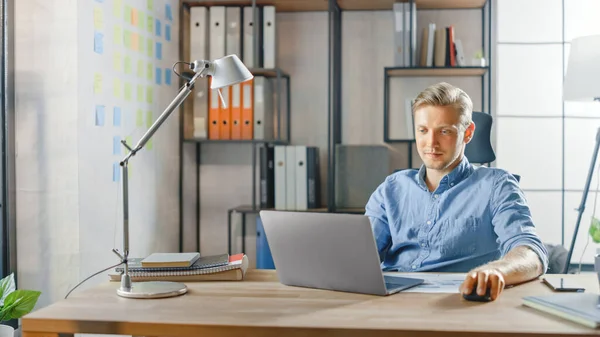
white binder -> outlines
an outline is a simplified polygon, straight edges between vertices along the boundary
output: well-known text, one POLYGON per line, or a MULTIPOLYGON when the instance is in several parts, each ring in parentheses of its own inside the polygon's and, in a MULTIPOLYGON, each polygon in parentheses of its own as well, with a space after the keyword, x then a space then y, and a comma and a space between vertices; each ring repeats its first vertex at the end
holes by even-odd
POLYGON ((275 68, 276 66, 277 43, 276 16, 275 6, 264 6, 263 11, 263 67, 268 69, 275 68))
MULTIPOLYGON (((243 55, 243 61, 245 65, 249 68, 260 68, 258 57, 255 57, 255 48, 254 33, 260 34, 260 30, 258 25, 254 25, 255 17, 251 6, 245 6, 243 10, 243 55)), ((260 8, 256 6, 257 15, 257 19, 259 16, 260 8)))
POLYGON ((287 210, 286 193, 286 145, 276 145, 274 148, 274 160, 275 164, 274 171, 274 179, 275 201, 275 209, 282 210, 287 210))
POLYGON ((286 209, 291 210, 295 210, 296 206, 296 147, 291 145, 286 147, 286 163, 285 167, 286 173, 286 209))
POLYGON ((406 48, 404 41, 404 29, 405 31, 404 22, 404 3, 396 2, 393 3, 394 23, 394 66, 405 66, 404 53, 404 48, 406 48))
POLYGON ((307 146, 294 146, 296 150, 295 153, 295 160, 296 168, 295 177, 296 175, 295 183, 296 181, 295 190, 296 194, 295 201, 295 205, 296 210, 308 210, 308 193, 307 186, 308 188, 307 165, 307 146))
POLYGON ((241 8, 237 7, 226 7, 226 25, 225 29, 226 39, 226 55, 235 54, 239 57, 241 57, 241 8))
POLYGON ((226 56, 226 37, 225 33, 226 13, 226 8, 223 6, 212 6, 209 11, 210 21, 210 26, 209 31, 210 35, 209 52, 210 59, 213 60, 226 56))
POLYGON ((274 138, 273 105, 273 94, 272 81, 266 77, 260 76, 254 76, 254 112, 253 116, 254 120, 254 139, 261 140, 270 140, 274 138))
MULTIPOLYGON (((207 7, 190 7, 190 51, 189 60, 200 60, 208 58, 208 20, 209 20, 207 7)), ((208 137, 207 131, 208 125, 208 79, 199 79, 194 86, 193 97, 194 137, 204 139, 208 137)))

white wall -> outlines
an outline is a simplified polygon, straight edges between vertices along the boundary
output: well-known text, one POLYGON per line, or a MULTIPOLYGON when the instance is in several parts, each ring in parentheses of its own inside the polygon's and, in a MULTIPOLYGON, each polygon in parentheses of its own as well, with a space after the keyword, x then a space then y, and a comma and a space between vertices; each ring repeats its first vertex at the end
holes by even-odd
MULTIPOLYGON (((596 131, 600 124, 600 106, 594 104, 562 102, 563 79, 568 61, 569 42, 573 37, 600 33, 596 14, 600 8, 600 2, 593 0, 503 0, 497 2, 497 26, 498 38, 496 63, 498 68, 496 119, 497 151, 497 165, 522 176, 521 185, 525 192, 532 209, 532 214, 540 234, 545 242, 562 243, 568 249, 570 244, 585 181, 590 164, 596 131)), ((591 217, 593 213, 597 176, 595 172, 579 231, 572 262, 579 262, 585 247, 591 217)), ((590 242, 583 257, 583 263, 593 263, 593 257, 598 246, 590 242)))

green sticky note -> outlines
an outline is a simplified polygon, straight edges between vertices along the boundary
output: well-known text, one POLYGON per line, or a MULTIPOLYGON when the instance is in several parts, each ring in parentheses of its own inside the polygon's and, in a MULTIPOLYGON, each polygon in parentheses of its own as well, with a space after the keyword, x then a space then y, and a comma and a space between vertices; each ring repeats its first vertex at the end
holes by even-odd
POLYGON ((147 69, 146 73, 147 77, 148 80, 152 81, 153 77, 154 70, 152 62, 147 64, 147 69))
POLYGON ((138 11, 138 16, 137 27, 141 30, 143 30, 146 22, 146 17, 144 13, 140 11, 138 11))
POLYGON ((146 124, 149 129, 152 126, 153 122, 153 118, 152 111, 147 111, 146 118, 146 124))
POLYGON ((136 110, 136 126, 138 127, 142 127, 144 125, 143 116, 143 111, 141 109, 137 109, 139 110, 136 110))
POLYGON ((143 100, 144 90, 143 85, 139 84, 137 86, 137 101, 139 102, 143 102, 143 100))
POLYGON ((148 15, 147 20, 147 31, 152 34, 154 34, 154 18, 152 16, 148 15))
POLYGON ((148 38, 147 43, 147 53, 148 57, 152 58, 154 57, 153 52, 153 47, 154 41, 150 38, 148 38))
POLYGON ((121 93, 122 87, 121 81, 119 78, 115 78, 113 83, 114 95, 116 98, 120 98, 121 97, 121 93))
POLYGON ((93 90, 95 94, 99 94, 102 93, 102 75, 99 73, 95 73, 94 77, 93 90))
POLYGON ((132 62, 130 56, 126 55, 125 57, 124 64, 124 69, 126 74, 128 74, 132 73, 132 62))
POLYGON ((116 45, 121 45, 123 36, 122 29, 120 26, 114 26, 113 31, 113 43, 116 45))
POLYGON ((139 78, 143 78, 144 74, 144 64, 143 60, 139 59, 137 63, 137 75, 139 78))
POLYGON ((152 86, 148 86, 147 88, 146 95, 146 102, 151 104, 152 102, 153 104, 153 88, 152 86))
POLYGON ((124 88, 124 98, 128 101, 130 101, 132 98, 132 87, 131 83, 125 83, 124 88))
POLYGON ((152 139, 149 139, 146 144, 146 148, 149 150, 152 150, 153 146, 152 139))
POLYGON ((115 71, 120 72, 122 67, 122 61, 121 54, 117 52, 117 53, 114 54, 113 59, 113 67, 115 71))
POLYGON ((125 22, 129 23, 131 22, 132 14, 132 10, 131 6, 127 5, 125 5, 124 9, 124 13, 123 18, 125 22))
POLYGON ((113 0, 113 14, 115 18, 119 18, 121 16, 122 0, 113 0))
POLYGON ((131 36, 131 32, 128 30, 124 30, 124 43, 125 47, 130 48, 131 48, 131 41, 132 37, 131 36))
POLYGON ((147 7, 149 11, 152 11, 153 9, 153 0, 147 0, 147 7))
POLYGON ((592 239, 595 243, 600 243, 600 222, 597 218, 593 217, 590 226, 589 233, 592 239))

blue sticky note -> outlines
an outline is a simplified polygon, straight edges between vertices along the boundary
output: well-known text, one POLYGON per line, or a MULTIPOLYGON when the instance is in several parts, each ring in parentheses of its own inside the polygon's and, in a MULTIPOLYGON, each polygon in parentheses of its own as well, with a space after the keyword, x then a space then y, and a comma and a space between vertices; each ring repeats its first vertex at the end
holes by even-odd
POLYGON ((155 32, 156 36, 161 36, 161 21, 158 19, 156 19, 155 22, 155 32))
POLYGON ((94 52, 101 54, 103 53, 103 34, 98 32, 95 32, 94 37, 94 52))
POLYGON ((172 21, 173 18, 172 15, 171 5, 170 4, 166 4, 165 11, 166 17, 167 19, 172 21))
POLYGON ((120 179, 120 175, 121 169, 119 164, 118 162, 113 164, 113 182, 118 182, 120 179))
POLYGON ((157 85, 159 85, 161 84, 162 76, 162 72, 161 68, 156 68, 155 71, 155 80, 157 85))
POLYGON ((117 126, 117 127, 121 125, 121 108, 115 106, 113 110, 113 126, 117 126))
POLYGON ((165 84, 167 85, 171 85, 171 69, 169 68, 165 68, 165 84))
POLYGON ((165 25, 165 37, 167 41, 170 41, 171 39, 171 29, 170 25, 165 25))
POLYGON ((98 126, 104 126, 105 116, 105 106, 99 105, 97 105, 95 109, 95 125, 98 126))
POLYGON ((114 136, 113 139, 113 154, 116 155, 120 155, 121 153, 121 145, 120 140, 121 140, 119 136, 114 136))
POLYGON ((156 58, 159 60, 163 59, 162 58, 162 43, 160 42, 156 42, 156 48, 155 46, 156 54, 156 58))

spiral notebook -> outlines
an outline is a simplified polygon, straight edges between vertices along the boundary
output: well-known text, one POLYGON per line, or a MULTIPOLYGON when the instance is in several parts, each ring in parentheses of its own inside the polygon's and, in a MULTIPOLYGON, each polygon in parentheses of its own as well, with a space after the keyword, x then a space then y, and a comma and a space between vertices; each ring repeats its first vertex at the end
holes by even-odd
MULTIPOLYGON (((130 273, 134 272, 151 271, 166 271, 183 270, 202 269, 226 265, 229 263, 229 255, 225 253, 226 254, 222 254, 207 256, 199 257, 191 266, 185 267, 143 267, 142 261, 145 258, 130 258, 128 264, 130 273)), ((114 270, 117 272, 124 272, 124 267, 118 267, 114 270)))

